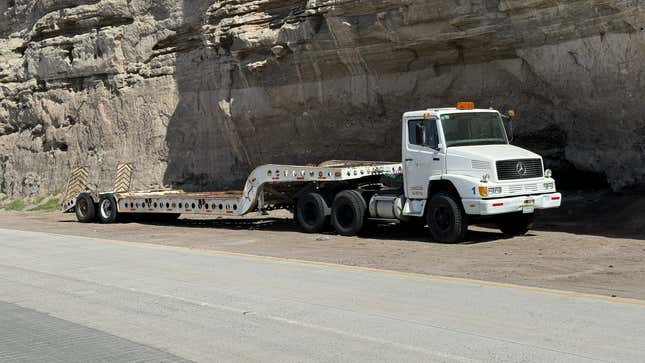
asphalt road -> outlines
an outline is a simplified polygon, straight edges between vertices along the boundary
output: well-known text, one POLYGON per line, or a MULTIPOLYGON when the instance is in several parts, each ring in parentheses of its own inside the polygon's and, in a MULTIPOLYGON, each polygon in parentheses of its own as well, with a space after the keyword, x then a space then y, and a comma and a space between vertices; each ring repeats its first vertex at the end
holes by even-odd
POLYGON ((626 361, 645 361, 645 302, 502 284, 238 254, 0 229, 0 361, 199 361, 363 361, 368 362, 435 361, 462 362, 485 361, 626 361))

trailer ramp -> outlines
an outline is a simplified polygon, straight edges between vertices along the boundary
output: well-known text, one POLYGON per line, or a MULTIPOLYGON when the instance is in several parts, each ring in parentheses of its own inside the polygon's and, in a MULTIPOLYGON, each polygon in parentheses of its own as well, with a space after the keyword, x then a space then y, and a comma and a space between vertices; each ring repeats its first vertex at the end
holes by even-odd
POLYGON ((89 175, 89 168, 86 166, 77 166, 72 169, 69 177, 65 194, 63 200, 62 204, 64 213, 70 212, 75 208, 78 195, 89 190, 87 182, 89 175))

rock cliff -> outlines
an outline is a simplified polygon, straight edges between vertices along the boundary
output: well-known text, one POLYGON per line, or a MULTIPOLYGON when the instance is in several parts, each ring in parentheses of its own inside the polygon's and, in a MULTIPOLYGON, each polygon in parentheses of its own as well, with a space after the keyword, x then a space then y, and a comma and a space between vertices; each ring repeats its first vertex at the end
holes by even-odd
POLYGON ((97 171, 94 183, 107 188, 117 159, 136 162, 138 188, 169 186, 197 189, 236 187, 255 165, 268 162, 307 163, 330 159, 400 159, 399 115, 406 110, 453 104, 458 100, 474 100, 481 106, 518 110, 522 120, 516 125, 517 143, 541 152, 564 177, 605 181, 615 189, 645 185, 645 3, 636 0, 189 0, 3 0, 0 4, 0 191, 17 197, 49 193, 63 188, 71 165, 85 163, 97 171))

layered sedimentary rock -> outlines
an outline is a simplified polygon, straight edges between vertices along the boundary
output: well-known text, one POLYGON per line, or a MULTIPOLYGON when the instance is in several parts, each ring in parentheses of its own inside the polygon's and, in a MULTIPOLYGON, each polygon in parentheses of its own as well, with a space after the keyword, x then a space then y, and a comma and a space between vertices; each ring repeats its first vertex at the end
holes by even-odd
POLYGON ((308 163, 331 159, 400 159, 400 116, 403 111, 454 104, 458 100, 475 100, 480 107, 513 108, 522 116, 515 126, 516 142, 541 152, 566 177, 573 169, 603 178, 616 190, 645 184, 645 30, 645 3, 633 0, 497 0, 219 0, 6 0, 0 3, 0 191, 16 196, 30 196, 63 189, 70 166, 87 163, 96 174, 92 182, 107 189, 117 160, 133 161, 137 169, 136 188, 179 187, 190 189, 235 188, 255 165, 266 163, 308 163))

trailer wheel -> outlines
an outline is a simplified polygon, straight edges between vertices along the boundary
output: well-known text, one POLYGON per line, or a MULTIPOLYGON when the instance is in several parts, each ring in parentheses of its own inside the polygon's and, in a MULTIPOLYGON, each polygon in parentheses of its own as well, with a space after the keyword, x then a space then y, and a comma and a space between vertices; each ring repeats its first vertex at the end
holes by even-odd
POLYGON ((307 193, 298 199, 296 210, 296 219, 300 227, 307 233, 318 233, 323 231, 328 224, 330 211, 329 207, 323 197, 317 193, 307 193))
POLYGON ((501 231, 505 234, 509 236, 518 236, 525 235, 529 230, 531 228, 535 218, 535 214, 512 213, 514 214, 503 215, 498 217, 498 226, 501 231))
POLYGON ((118 217, 117 203, 113 195, 105 195, 100 198, 98 208, 98 216, 99 222, 104 224, 108 224, 116 222, 118 217))
POLYGON ((468 228, 467 217, 461 206, 456 198, 450 194, 441 192, 434 195, 429 202, 429 205, 426 212, 426 219, 433 239, 438 242, 443 243, 458 243, 464 241, 468 228))
POLYGON ((86 193, 81 193, 77 198, 76 203, 75 212, 77 219, 80 223, 90 223, 95 221, 96 217, 96 207, 94 203, 93 199, 90 195, 86 193))
POLYGON ((367 205, 362 195, 357 190, 347 190, 341 192, 335 197, 332 209, 332 223, 336 231, 343 236, 354 236, 360 233, 363 228, 365 221, 365 214, 367 209, 367 205))

